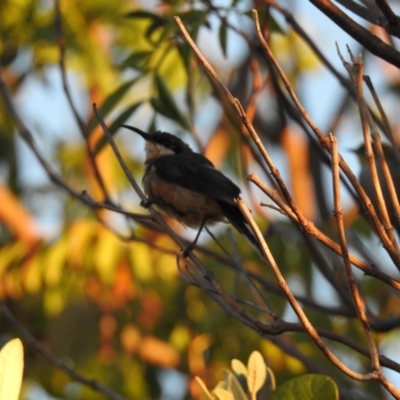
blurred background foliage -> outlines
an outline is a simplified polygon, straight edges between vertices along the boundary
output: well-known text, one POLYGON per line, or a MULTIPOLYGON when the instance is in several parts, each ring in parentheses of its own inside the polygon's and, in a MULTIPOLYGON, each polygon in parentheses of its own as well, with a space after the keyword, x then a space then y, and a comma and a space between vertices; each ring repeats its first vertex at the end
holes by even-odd
MULTIPOLYGON (((60 88, 60 40, 64 41, 66 70, 76 108, 86 127, 90 145, 96 153, 101 176, 113 200, 134 212, 145 212, 111 152, 91 111, 91 104, 97 104, 133 173, 139 180, 143 171, 143 144, 140 139, 117 129, 125 121, 146 130, 169 130, 181 136, 240 184, 262 227, 274 226, 269 235, 269 243, 283 272, 299 293, 310 298, 325 298, 314 286, 319 281, 310 256, 299 235, 286 220, 260 207, 260 195, 243 178, 255 168, 260 169, 240 132, 240 123, 228 108, 223 111, 224 99, 203 74, 187 44, 180 38, 172 16, 179 15, 193 38, 197 38, 204 52, 234 95, 242 100, 264 143, 271 148, 299 206, 306 216, 329 233, 332 221, 319 205, 328 203, 322 192, 331 184, 320 176, 321 165, 312 170, 310 163, 309 141, 299 128, 282 116, 276 94, 270 87, 266 66, 257 46, 249 13, 252 6, 263 9, 264 5, 245 1, 183 1, 149 2, 95 0, 60 1, 62 36, 53 1, 32 0, 1 0, 0 51, 4 79, 14 96, 25 122, 35 135, 43 153, 67 183, 79 191, 87 190, 98 202, 105 200, 93 173, 79 129, 61 90, 52 91, 53 86, 60 88), (46 106, 58 102, 64 105, 61 114, 46 106), (247 43, 236 33, 240 29, 246 35, 247 43), (26 88, 33 83, 40 94, 26 88), (29 104, 30 113, 24 111, 29 104)), ((284 351, 279 338, 265 339, 230 317, 203 292, 182 280, 176 268, 175 255, 179 250, 170 238, 105 209, 95 214, 50 182, 20 142, 8 114, 0 113, 0 294, 22 324, 46 347, 80 373, 94 378, 130 399, 158 399, 199 398, 201 391, 193 377, 198 376, 210 387, 220 379, 221 369, 233 358, 245 360, 254 349, 259 349, 279 382, 307 370, 302 363, 284 351)), ((261 21, 272 33, 271 44, 295 88, 304 89, 302 77, 319 72, 322 65, 295 32, 270 16, 261 21)), ((67 375, 27 348, 23 399, 42 390, 55 398, 100 399, 102 395, 72 381, 67 375)), ((230 252, 236 243, 247 268, 270 278, 270 272, 248 245, 236 236, 224 235, 226 227, 215 229, 230 252)), ((341 316, 332 317, 305 306, 312 320, 322 327, 363 339, 357 322, 341 316)), ((282 341, 293 344, 335 378, 341 377, 303 334, 286 336, 282 341)), ((236 273, 205 253, 202 257, 220 282, 227 282, 228 290, 241 292, 236 273)), ((383 285, 371 285, 364 290, 378 308, 385 309, 396 304, 383 285)), ((367 237, 369 228, 356 216, 354 203, 349 202, 346 211, 350 225, 367 237)), ((278 313, 291 316, 286 301, 279 295, 271 294, 269 299, 278 313)), ((13 328, 2 318, 0 339, 5 342, 14 334, 13 328)), ((211 250, 220 251, 215 243, 205 238, 201 243, 211 250)), ((187 231, 171 220, 173 228, 186 236, 187 231)), ((370 383, 370 393, 378 396, 379 388, 370 383)), ((365 359, 353 359, 356 363, 367 364, 365 359)))

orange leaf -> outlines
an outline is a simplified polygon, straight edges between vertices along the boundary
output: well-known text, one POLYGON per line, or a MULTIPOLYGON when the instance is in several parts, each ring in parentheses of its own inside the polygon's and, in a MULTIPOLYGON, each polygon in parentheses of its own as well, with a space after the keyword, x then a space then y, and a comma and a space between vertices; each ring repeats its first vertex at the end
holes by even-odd
POLYGON ((282 144, 286 152, 289 165, 289 174, 291 181, 292 192, 294 200, 299 208, 307 218, 312 220, 315 216, 315 202, 313 192, 313 187, 308 159, 308 144, 306 139, 297 132, 286 128, 283 133, 282 138, 282 144))
POLYGON ((225 159, 230 146, 231 140, 227 131, 223 128, 218 128, 212 135, 209 140, 205 149, 204 155, 212 162, 218 167, 223 161, 225 159))
POLYGON ((139 354, 142 359, 147 362, 156 365, 173 368, 178 366, 180 361, 180 357, 178 352, 168 343, 160 340, 152 336, 147 336, 143 338, 139 351, 139 354))
POLYGON ((40 240, 40 237, 35 224, 34 220, 30 214, 25 208, 21 202, 8 188, 1 184, 0 185, 0 221, 18 238, 26 243, 34 245, 40 240))

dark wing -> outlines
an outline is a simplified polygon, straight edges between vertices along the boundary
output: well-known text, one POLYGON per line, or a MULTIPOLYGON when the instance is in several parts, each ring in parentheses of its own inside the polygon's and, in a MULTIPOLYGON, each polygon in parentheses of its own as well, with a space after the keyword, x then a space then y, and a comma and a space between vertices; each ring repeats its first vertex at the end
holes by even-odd
POLYGON ((203 156, 197 153, 189 153, 191 154, 169 155, 160 157, 154 160, 153 164, 159 177, 169 182, 174 183, 190 190, 201 193, 205 193, 216 200, 234 204, 233 199, 239 197, 240 193, 240 189, 228 178, 221 172, 215 168, 211 162, 203 156))
POLYGON ((257 250, 261 251, 261 248, 257 240, 250 229, 243 215, 239 209, 235 205, 229 204, 225 202, 220 202, 219 204, 223 211, 225 216, 229 221, 241 234, 245 235, 250 242, 254 245, 257 250))
POLYGON ((177 184, 185 188, 201 193, 205 193, 212 198, 217 200, 225 216, 238 231, 246 236, 255 247, 260 250, 258 242, 249 228, 244 217, 234 202, 234 198, 238 198, 240 194, 240 189, 228 178, 224 174, 217 170, 209 160, 200 154, 195 153, 190 154, 168 155, 160 157, 154 160, 153 164, 159 177, 169 182, 177 184))

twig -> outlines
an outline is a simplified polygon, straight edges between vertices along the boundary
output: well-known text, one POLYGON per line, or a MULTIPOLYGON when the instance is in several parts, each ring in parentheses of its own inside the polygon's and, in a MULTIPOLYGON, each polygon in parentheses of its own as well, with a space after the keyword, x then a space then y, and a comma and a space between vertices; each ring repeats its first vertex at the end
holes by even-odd
POLYGON ((400 151, 397 147, 393 132, 392 130, 386 114, 383 108, 379 98, 375 90, 373 83, 368 75, 363 76, 364 81, 369 89, 374 100, 376 106, 379 111, 384 129, 385 134, 391 143, 395 153, 398 160, 400 160, 400 151))
MULTIPOLYGON (((371 176, 372 183, 375 193, 379 214, 382 219, 382 223, 384 227, 384 232, 381 228, 379 218, 375 218, 376 212, 369 213, 378 234, 388 251, 388 252, 397 268, 400 269, 399 258, 395 256, 399 254, 398 247, 383 195, 374 154, 372 148, 370 131, 374 132, 376 136, 379 136, 370 116, 363 93, 363 67, 362 60, 357 61, 348 47, 349 53, 353 64, 346 62, 338 49, 338 54, 341 59, 344 66, 348 72, 353 83, 356 89, 358 106, 361 121, 365 147, 365 151, 371 176)), ((374 209, 368 197, 362 197, 361 200, 367 209, 374 209)), ((390 180, 390 174, 388 174, 390 180)))
POLYGON ((371 333, 371 329, 364 311, 364 302, 359 293, 351 267, 349 253, 346 238, 343 217, 343 212, 341 206, 340 181, 339 172, 339 161, 337 143, 337 139, 330 134, 332 161, 333 190, 334 194, 335 220, 336 218, 342 257, 344 264, 349 288, 353 298, 355 308, 359 319, 363 327, 365 335, 367 339, 370 351, 372 366, 371 364, 372 372, 375 373, 380 374, 381 371, 379 361, 379 356, 377 347, 371 333))
MULTIPOLYGON (((351 263, 363 271, 366 275, 373 276, 397 290, 400 290, 400 282, 384 273, 379 269, 364 262, 354 255, 350 255, 350 259, 351 263)), ((286 215, 299 224, 300 222, 297 217, 275 192, 266 186, 264 183, 256 174, 253 173, 247 178, 254 183, 278 205, 286 215)), ((301 225, 305 232, 314 237, 341 257, 341 251, 339 245, 316 228, 314 224, 310 221, 306 221, 306 225, 301 225)))
POLYGON ((395 14, 389 5, 386 1, 387 0, 375 0, 375 2, 386 18, 389 25, 390 31, 392 33, 396 32, 398 36, 400 21, 399 17, 395 14))
POLYGON ((318 347, 329 360, 334 365, 347 375, 353 379, 361 381, 372 380, 376 380, 378 376, 375 370, 367 374, 361 374, 354 371, 342 363, 325 344, 316 330, 307 317, 302 308, 297 301, 292 293, 275 260, 260 230, 245 203, 242 199, 236 199, 236 203, 239 208, 245 217, 247 222, 251 227, 261 247, 262 251, 272 270, 276 278, 279 285, 302 324, 304 328, 318 347))
POLYGON ((400 225, 400 207, 396 189, 394 184, 393 177, 389 168, 388 163, 391 160, 386 160, 382 144, 378 132, 372 133, 372 137, 375 153, 376 151, 378 164, 383 174, 384 184, 389 194, 389 201, 391 202, 392 210, 394 215, 390 215, 395 217, 397 221, 397 225, 400 225))
MULTIPOLYGON (((316 135, 322 147, 329 151, 330 147, 330 144, 325 135, 323 134, 310 117, 307 112, 298 99, 290 83, 271 50, 268 44, 265 40, 261 31, 258 15, 256 10, 253 10, 253 18, 255 22, 257 34, 264 50, 278 72, 290 96, 304 119, 316 135)), ((387 236, 381 225, 373 207, 367 207, 367 211, 379 235, 382 239, 384 247, 388 250, 388 253, 396 265, 400 265, 400 256, 387 236)), ((366 195, 364 190, 345 161, 339 155, 339 165, 353 186, 359 196, 368 202, 368 198, 366 195)))
MULTIPOLYGON (((296 214, 298 213, 298 209, 294 203, 290 194, 283 180, 280 175, 279 171, 275 166, 267 150, 264 146, 257 133, 248 118, 239 100, 232 95, 227 87, 223 83, 217 74, 198 48, 190 36, 179 17, 174 17, 178 26, 186 40, 192 48, 208 74, 211 78, 219 87, 231 103, 242 120, 259 151, 269 168, 277 184, 281 190, 286 200, 296 214)), ((298 218, 300 219, 303 217, 299 213, 298 218)))

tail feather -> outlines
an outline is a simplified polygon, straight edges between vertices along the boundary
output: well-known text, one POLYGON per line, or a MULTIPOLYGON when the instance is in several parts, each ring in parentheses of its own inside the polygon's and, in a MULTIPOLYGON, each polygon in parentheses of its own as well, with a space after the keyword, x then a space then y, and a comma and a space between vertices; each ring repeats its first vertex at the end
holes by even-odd
POLYGON ((223 202, 218 202, 223 211, 226 217, 239 233, 243 234, 256 249, 261 252, 261 247, 256 238, 250 229, 243 215, 239 209, 234 205, 229 203, 223 202))

